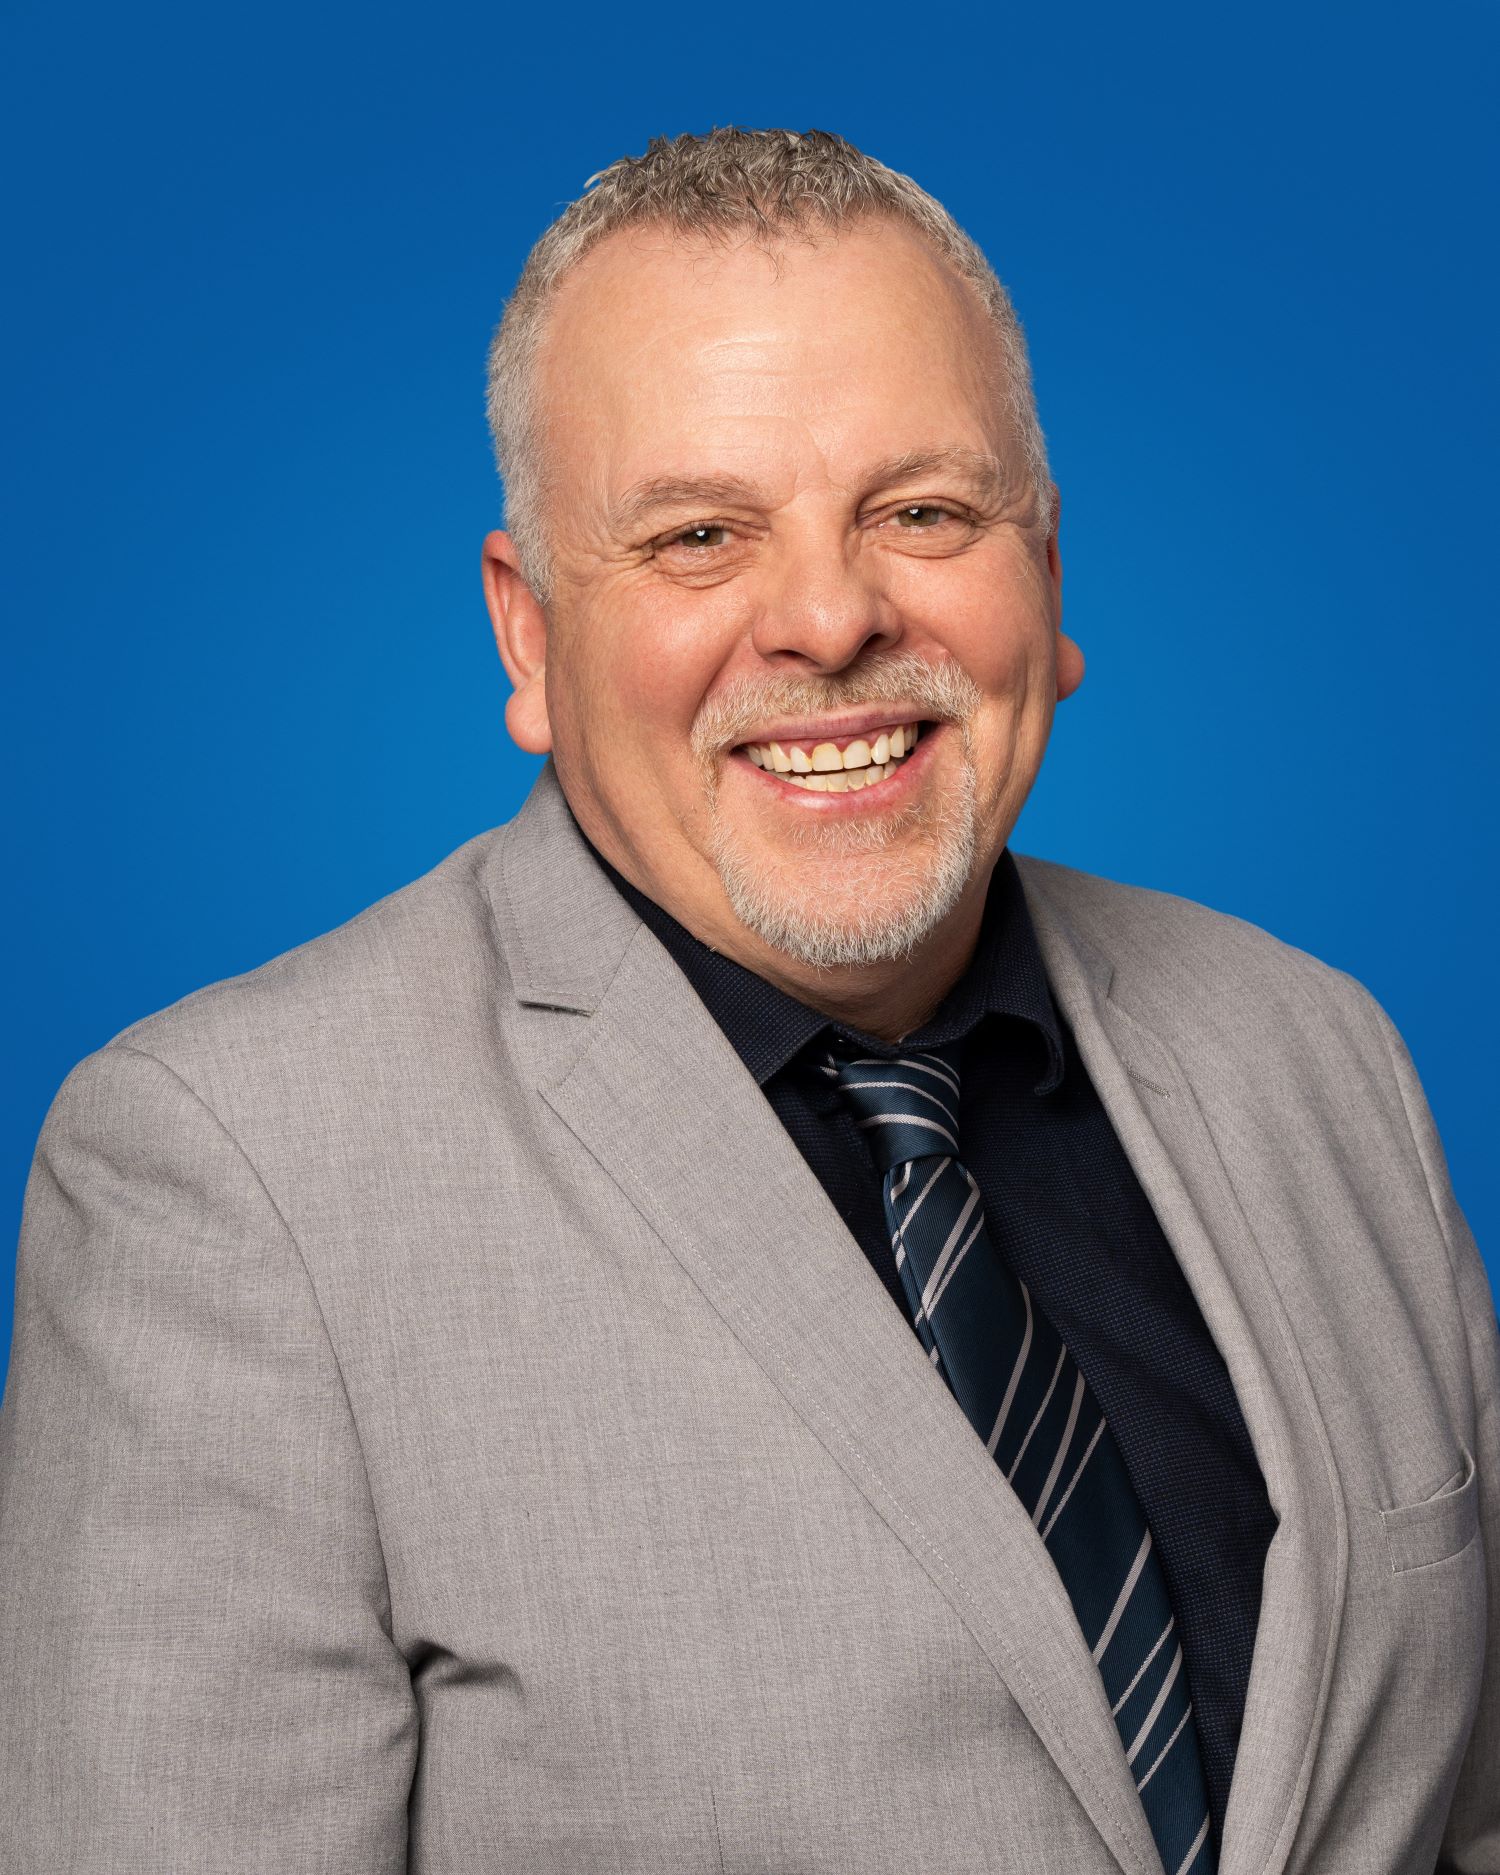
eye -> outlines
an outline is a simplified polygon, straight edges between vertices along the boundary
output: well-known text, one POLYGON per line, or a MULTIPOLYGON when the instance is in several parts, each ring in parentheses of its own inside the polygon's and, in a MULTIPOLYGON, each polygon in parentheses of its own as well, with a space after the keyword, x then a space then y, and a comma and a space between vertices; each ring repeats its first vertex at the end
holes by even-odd
POLYGON ((726 544, 730 537, 730 528, 721 524, 698 524, 667 537, 662 544, 671 547, 682 547, 691 551, 711 549, 726 544))
POLYGON ((927 529, 951 517, 947 509, 929 504, 910 504, 898 510, 892 517, 899 527, 914 530, 927 529))

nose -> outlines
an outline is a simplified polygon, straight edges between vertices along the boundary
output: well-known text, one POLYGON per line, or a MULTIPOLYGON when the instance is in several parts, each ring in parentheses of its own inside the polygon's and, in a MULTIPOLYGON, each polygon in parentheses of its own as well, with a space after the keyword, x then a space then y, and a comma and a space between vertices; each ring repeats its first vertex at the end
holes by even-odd
POLYGON ((777 663, 791 661, 813 671, 829 673, 844 669, 869 652, 892 649, 903 634, 897 610, 878 584, 877 570, 865 558, 848 553, 842 541, 785 546, 778 581, 764 596, 752 632, 752 642, 760 657, 777 663))

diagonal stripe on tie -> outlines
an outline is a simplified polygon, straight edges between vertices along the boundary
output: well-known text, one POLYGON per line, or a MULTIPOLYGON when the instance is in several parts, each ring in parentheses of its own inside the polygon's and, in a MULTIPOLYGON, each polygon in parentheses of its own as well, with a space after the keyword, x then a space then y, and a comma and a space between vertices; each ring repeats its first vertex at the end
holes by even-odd
POLYGON ((920 1341, 1037 1528, 1068 1593, 1105 1687, 1126 1759, 1167 1875, 1210 1875, 1215 1866, 1200 1749, 1176 1625, 1160 1561, 1115 1439, 1084 1377, 1056 1330, 989 1240, 979 1188, 959 1158, 961 1079, 953 1050, 888 1059, 829 1054, 824 1069, 847 1100, 882 1175, 886 1217, 904 1291, 920 1341))

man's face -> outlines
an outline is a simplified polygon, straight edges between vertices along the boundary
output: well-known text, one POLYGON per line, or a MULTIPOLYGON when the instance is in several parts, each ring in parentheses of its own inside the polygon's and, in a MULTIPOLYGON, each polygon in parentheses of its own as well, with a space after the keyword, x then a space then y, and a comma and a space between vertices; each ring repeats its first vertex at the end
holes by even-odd
POLYGON ((586 834, 615 866, 699 935, 753 966, 852 967, 897 959, 977 903, 1042 761, 1056 697, 1076 684, 1082 662, 1059 630, 1059 565, 1005 407, 997 339, 975 296, 918 237, 884 220, 808 246, 712 248, 642 229, 608 238, 563 281, 544 336, 538 370, 554 585, 545 618, 524 604, 511 624, 512 730, 527 748, 551 748, 565 793, 586 834))

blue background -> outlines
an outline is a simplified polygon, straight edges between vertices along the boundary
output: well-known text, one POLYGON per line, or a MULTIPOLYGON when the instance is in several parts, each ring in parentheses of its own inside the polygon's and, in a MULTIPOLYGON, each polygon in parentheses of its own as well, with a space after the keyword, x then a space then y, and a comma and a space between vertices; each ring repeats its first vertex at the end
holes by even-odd
POLYGON ((9 194, 5 352, 15 403, 5 464, 7 916, 0 1025, 8 1044, 0 1150, 7 1246, 39 1122, 69 1065, 134 1018, 337 924, 517 807, 535 766, 505 741, 501 674, 478 592, 479 541, 498 513, 482 413, 483 350, 530 242, 593 171, 654 135, 730 122, 834 127, 936 192, 988 249, 1027 323, 1063 507, 1068 624, 1089 655, 1015 845, 1241 914, 1357 975, 1383 1000, 1410 1044, 1445 1136, 1459 1194, 1496 1267, 1500 1201, 1493 1169, 1495 680, 1492 591, 1496 152, 1490 137, 1498 17, 1489 1, 1398 13, 1374 5, 1120 8, 1034 0, 1023 8, 822 7, 681 11, 379 7, 10 8, 0 124, 9 194))

